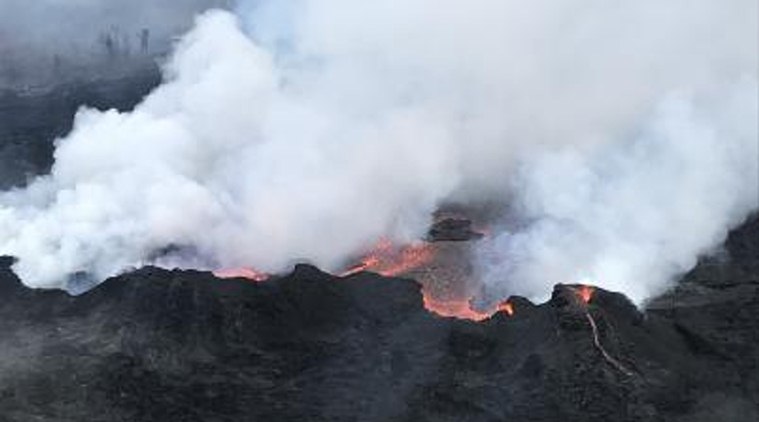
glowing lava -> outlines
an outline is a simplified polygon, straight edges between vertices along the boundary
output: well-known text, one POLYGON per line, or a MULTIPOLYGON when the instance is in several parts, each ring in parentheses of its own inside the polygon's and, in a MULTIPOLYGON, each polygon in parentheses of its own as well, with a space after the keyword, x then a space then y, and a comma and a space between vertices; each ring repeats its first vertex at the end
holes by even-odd
POLYGON ((371 271, 387 277, 402 275, 406 273, 423 267, 430 263, 434 257, 434 252, 431 244, 425 243, 418 243, 398 247, 394 245, 388 239, 381 239, 360 261, 359 263, 349 268, 339 275, 345 277, 363 271, 371 271))
POLYGON ((504 312, 510 316, 513 316, 515 312, 514 308, 512 303, 508 301, 505 301, 498 306, 498 311, 503 312, 504 312))
POLYGON ((584 304, 588 304, 592 300, 595 289, 592 286, 583 285, 578 288, 574 289, 577 296, 584 304))
POLYGON ((472 309, 469 300, 436 300, 426 294, 423 296, 424 300, 424 305, 427 310, 443 317, 453 317, 461 319, 466 319, 476 321, 481 321, 491 317, 492 313, 486 312, 482 312, 472 309))
POLYGON ((219 278, 226 279, 239 278, 243 278, 251 280, 257 282, 263 282, 269 279, 271 275, 256 270, 252 268, 236 268, 234 269, 227 269, 214 271, 214 275, 219 278))
MULTIPOLYGON (((395 245, 387 239, 382 239, 355 265, 350 267, 339 275, 345 277, 364 271, 370 271, 388 277, 402 276, 420 270, 427 270, 426 275, 431 276, 430 267, 436 256, 435 244, 423 242, 400 246, 395 245)), ((424 305, 427 310, 441 316, 480 321, 489 318, 494 312, 483 312, 472 309, 469 299, 442 299, 434 297, 427 289, 423 289, 423 295, 424 305)))

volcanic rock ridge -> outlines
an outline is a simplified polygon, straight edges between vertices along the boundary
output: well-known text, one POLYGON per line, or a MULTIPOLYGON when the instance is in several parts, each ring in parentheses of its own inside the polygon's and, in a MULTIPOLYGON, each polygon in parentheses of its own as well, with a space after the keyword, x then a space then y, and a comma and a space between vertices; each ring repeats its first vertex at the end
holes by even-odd
POLYGON ((726 247, 731 259, 705 260, 674 289, 640 311, 621 294, 595 289, 586 297, 579 291, 586 286, 557 285, 549 302, 536 305, 523 298, 510 298, 513 314, 502 311, 481 322, 440 317, 424 309, 421 288, 414 280, 383 277, 366 271, 340 278, 306 265, 297 265, 291 274, 258 283, 242 279, 221 280, 206 272, 144 268, 108 280, 87 293, 74 297, 60 291, 31 290, 23 286, 10 269, 11 258, 0 261, 0 421, 288 421, 759 421, 759 242, 759 222, 756 218, 731 234, 726 247))

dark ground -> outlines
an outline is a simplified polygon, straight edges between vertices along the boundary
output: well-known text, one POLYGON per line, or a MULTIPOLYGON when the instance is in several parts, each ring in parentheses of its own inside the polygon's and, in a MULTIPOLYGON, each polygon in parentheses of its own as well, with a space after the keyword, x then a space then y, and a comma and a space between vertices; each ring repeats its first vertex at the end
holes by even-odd
POLYGON ((620 294, 598 291, 588 307, 598 324, 601 344, 624 367, 624 371, 607 362, 596 347, 584 309, 568 286, 557 286, 550 302, 537 306, 517 299, 514 318, 501 313, 481 323, 438 317, 424 310, 419 286, 411 280, 383 278, 366 272, 342 280, 307 266, 297 266, 291 275, 259 284, 243 280, 218 280, 209 273, 148 268, 111 279, 79 298, 56 291, 36 291, 24 288, 7 268, 0 273, 0 354, 0 421, 201 421, 280 420, 371 421, 759 421, 759 325, 758 238, 759 220, 754 220, 732 235, 728 244, 733 260, 701 265, 686 277, 679 289, 640 313, 620 294))
POLYGON ((156 62, 149 61, 128 64, 124 64, 120 70, 101 75, 98 79, 92 80, 70 76, 65 83, 52 86, 41 86, 31 90, 27 88, 11 89, 0 89, 0 190, 25 184, 29 177, 47 172, 52 164, 53 140, 68 133, 71 129, 74 115, 81 105, 102 109, 114 108, 122 111, 131 109, 154 87, 160 82, 161 76, 156 62))
MULTIPOLYGON (((731 234, 724 257, 705 260, 670 293, 653 301, 641 314, 621 295, 599 290, 587 308, 598 324, 600 343, 623 369, 608 362, 593 342, 593 333, 582 305, 568 286, 558 286, 550 302, 536 306, 518 299, 514 318, 501 313, 482 323, 441 318, 424 310, 419 285, 410 280, 385 278, 364 272, 341 280, 309 266, 297 266, 291 275, 259 284, 243 280, 218 280, 209 273, 146 268, 109 280, 84 295, 73 297, 59 291, 37 291, 24 288, 9 269, 10 259, 0 263, 0 422, 163 421, 614 421, 737 422, 759 419, 759 221, 755 218, 731 234)), ((81 102, 104 107, 129 108, 157 82, 157 72, 149 70, 139 76, 98 83, 56 87, 38 94, 0 93, 0 167, 5 185, 23 182, 25 175, 43 172, 50 164, 50 139, 67 131, 72 113, 81 102)), ((469 232, 468 228, 451 226, 444 233, 469 232)))

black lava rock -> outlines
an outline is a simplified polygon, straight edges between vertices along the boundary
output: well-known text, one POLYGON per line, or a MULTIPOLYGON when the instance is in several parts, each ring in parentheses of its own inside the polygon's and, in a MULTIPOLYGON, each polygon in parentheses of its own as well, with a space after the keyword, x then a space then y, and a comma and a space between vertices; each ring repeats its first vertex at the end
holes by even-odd
POLYGON ((470 220, 461 218, 446 218, 441 220, 434 222, 428 233, 428 239, 433 242, 440 241, 465 241, 476 240, 482 238, 483 234, 472 230, 472 223, 470 220))
MULTIPOLYGON (((206 272, 144 268, 109 280, 76 298, 57 291, 38 291, 23 287, 7 266, 13 262, 0 259, 0 421, 237 421, 241 420, 314 421, 754 421, 759 415, 759 323, 759 288, 750 276, 717 283, 697 284, 699 267, 682 282, 701 286, 664 296, 642 313, 619 294, 596 289, 588 304, 576 299, 576 286, 557 286, 551 301, 537 306, 522 298, 512 298, 515 316, 500 313, 481 323, 437 316, 424 309, 419 285, 411 280, 387 278, 365 272, 341 279, 307 265, 298 265, 291 274, 260 283, 240 279, 221 280, 206 272)), ((718 265, 750 267, 759 255, 747 253, 718 265)), ((739 236, 743 228, 735 233, 743 251, 759 246, 739 236)))

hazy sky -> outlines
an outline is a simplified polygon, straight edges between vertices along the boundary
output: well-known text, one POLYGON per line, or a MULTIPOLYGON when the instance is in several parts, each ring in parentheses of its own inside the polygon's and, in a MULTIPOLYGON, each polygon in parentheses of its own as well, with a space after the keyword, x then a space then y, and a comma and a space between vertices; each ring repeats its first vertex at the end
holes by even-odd
POLYGON ((65 50, 72 47, 83 48, 95 44, 99 33, 114 27, 135 35, 141 28, 150 28, 157 37, 182 31, 191 26, 194 15, 211 7, 222 6, 230 2, 226 0, 33 0, 1 0, 0 5, 0 48, 6 50, 20 46, 37 50, 65 50))

